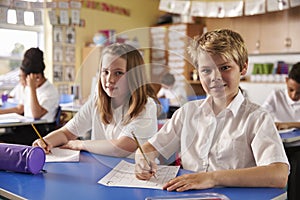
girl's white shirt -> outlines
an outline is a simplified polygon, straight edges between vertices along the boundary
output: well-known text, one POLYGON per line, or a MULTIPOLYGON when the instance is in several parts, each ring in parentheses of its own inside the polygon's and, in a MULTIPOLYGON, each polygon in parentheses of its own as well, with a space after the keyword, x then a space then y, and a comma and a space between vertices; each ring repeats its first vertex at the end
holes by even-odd
POLYGON ((91 140, 106 140, 117 139, 123 136, 133 138, 131 132, 133 131, 141 144, 145 142, 154 135, 157 131, 157 106, 155 102, 152 98, 148 97, 146 106, 141 113, 135 118, 125 125, 122 122, 124 116, 128 109, 128 105, 126 104, 117 108, 113 112, 113 120, 110 124, 106 125, 101 121, 100 117, 99 112, 96 106, 97 96, 95 92, 95 95, 89 98, 88 100, 74 117, 65 125, 68 130, 75 135, 79 137, 84 137, 87 132, 91 130, 91 140))

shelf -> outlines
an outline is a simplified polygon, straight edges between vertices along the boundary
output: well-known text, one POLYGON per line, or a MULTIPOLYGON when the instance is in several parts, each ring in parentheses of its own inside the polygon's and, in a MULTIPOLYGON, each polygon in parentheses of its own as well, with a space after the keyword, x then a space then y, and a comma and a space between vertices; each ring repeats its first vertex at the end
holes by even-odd
POLYGON ((199 81, 188 80, 188 83, 191 84, 201 84, 201 82, 199 81))

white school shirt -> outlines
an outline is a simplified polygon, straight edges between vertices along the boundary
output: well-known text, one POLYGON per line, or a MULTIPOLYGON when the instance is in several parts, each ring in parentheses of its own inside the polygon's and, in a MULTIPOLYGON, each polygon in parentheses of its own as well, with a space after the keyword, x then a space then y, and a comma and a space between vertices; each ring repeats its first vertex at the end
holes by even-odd
POLYGON ((201 172, 230 169, 234 169, 267 165, 276 162, 280 162, 289 164, 284 149, 283 144, 272 119, 269 114, 257 105, 252 103, 239 92, 228 107, 215 117, 210 105, 211 97, 207 97, 207 99, 188 102, 182 107, 176 111, 172 117, 149 142, 167 159, 176 152, 180 152, 183 169, 201 172))
MULTIPOLYGON (((36 93, 39 104, 45 109, 47 110, 47 113, 40 118, 43 120, 45 120, 50 123, 55 121, 55 118, 59 104, 59 94, 57 88, 47 80, 41 86, 36 89, 36 93)), ((26 85, 25 89, 23 101, 24 109, 24 116, 29 117, 33 117, 30 105, 30 94, 31 96, 30 88, 26 85)))
POLYGON ((96 109, 97 93, 89 99, 88 100, 74 117, 65 125, 68 130, 75 135, 79 137, 83 137, 87 132, 91 130, 91 140, 106 140, 117 139, 123 136, 133 138, 131 132, 133 131, 141 144, 145 142, 156 133, 158 125, 157 122, 157 107, 155 101, 149 97, 145 106, 144 110, 135 118, 132 121, 125 125, 122 124, 122 119, 124 115, 128 110, 128 106, 121 106, 113 111, 113 122, 107 125, 102 123, 97 107, 96 109))
POLYGON ((180 106, 187 102, 187 97, 186 92, 184 88, 178 85, 175 85, 169 89, 162 87, 161 88, 157 94, 158 97, 164 96, 165 98, 169 99, 171 107, 172 106, 180 106))
POLYGON ((269 111, 274 119, 275 122, 300 122, 300 100, 298 101, 292 101, 288 95, 288 93, 287 89, 281 89, 279 90, 273 90, 271 94, 267 97, 266 101, 263 103, 262 107, 269 111))

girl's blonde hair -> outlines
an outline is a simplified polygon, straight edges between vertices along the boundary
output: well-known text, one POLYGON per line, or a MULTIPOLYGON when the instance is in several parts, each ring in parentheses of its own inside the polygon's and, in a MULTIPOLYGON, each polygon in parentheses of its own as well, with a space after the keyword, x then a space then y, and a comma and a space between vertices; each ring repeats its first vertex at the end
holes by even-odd
MULTIPOLYGON (((134 118, 138 116, 143 110, 147 102, 147 98, 150 97, 154 99, 157 103, 159 102, 157 98, 153 89, 147 80, 145 70, 145 65, 143 57, 137 49, 127 44, 115 43, 106 47, 105 47, 101 53, 101 62, 104 55, 108 54, 122 58, 126 60, 126 78, 128 83, 129 91, 129 108, 127 112, 124 117, 123 123, 125 124, 129 122, 134 118)), ((100 114, 100 118, 104 124, 108 124, 112 122, 113 118, 111 99, 106 93, 103 89, 101 84, 99 82, 98 87, 98 100, 96 104, 98 110, 100 114)), ((103 64, 100 62, 100 66, 103 64)))
POLYGON ((241 70, 243 69, 246 63, 248 63, 248 54, 246 46, 244 41, 240 34, 231 30, 227 29, 220 29, 216 30, 207 32, 201 36, 196 36, 188 48, 188 51, 194 63, 197 67, 199 66, 198 59, 199 54, 204 53, 208 53, 212 55, 219 55, 223 57, 228 60, 233 61, 239 65, 241 70))

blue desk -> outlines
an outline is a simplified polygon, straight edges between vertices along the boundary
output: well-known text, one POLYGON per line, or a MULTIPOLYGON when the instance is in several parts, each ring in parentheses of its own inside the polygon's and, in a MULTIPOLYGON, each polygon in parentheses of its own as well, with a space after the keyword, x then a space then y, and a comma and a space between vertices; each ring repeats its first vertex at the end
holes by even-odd
MULTIPOLYGON (((64 199, 83 199, 87 200, 92 199, 115 200, 119 199, 138 200, 142 200, 147 197, 160 196, 180 195, 183 194, 196 194, 208 192, 220 193, 226 195, 232 200, 239 199, 248 200, 262 200, 271 199, 279 196, 285 199, 286 193, 284 189, 270 188, 217 188, 202 190, 187 191, 182 193, 151 189, 131 188, 113 187, 109 187, 98 184, 98 180, 105 176, 121 159, 93 154, 86 152, 82 152, 80 156, 80 162, 76 163, 46 163, 44 169, 48 172, 35 175, 0 171, 0 187, 11 192, 26 198, 34 200, 51 199, 55 200, 64 199)), ((180 170, 180 174, 188 172, 184 170, 180 170)))

